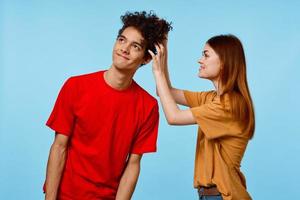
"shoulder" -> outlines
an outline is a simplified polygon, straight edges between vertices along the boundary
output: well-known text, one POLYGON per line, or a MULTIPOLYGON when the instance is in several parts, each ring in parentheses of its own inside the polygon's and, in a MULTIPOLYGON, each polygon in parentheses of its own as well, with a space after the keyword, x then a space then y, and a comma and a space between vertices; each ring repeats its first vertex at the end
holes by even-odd
POLYGON ((201 92, 202 99, 203 97, 205 101, 213 101, 217 96, 217 92, 214 90, 210 90, 212 91, 207 91, 201 92))
POLYGON ((77 82, 91 81, 96 80, 105 72, 103 71, 99 71, 95 72, 84 74, 73 76, 72 76, 66 81, 74 82, 72 83, 77 82))
POLYGON ((95 72, 84 74, 72 76, 71 77, 67 79, 66 84, 70 85, 68 86, 70 87, 80 89, 80 90, 83 89, 85 90, 86 89, 88 90, 93 87, 90 86, 95 86, 100 83, 99 82, 101 79, 101 77, 104 72, 105 71, 98 71, 96 72, 95 72))
POLYGON ((150 94, 143 88, 137 83, 134 80, 135 88, 136 92, 138 93, 140 98, 142 98, 144 102, 153 106, 158 106, 158 104, 157 99, 150 94))
POLYGON ((212 101, 216 96, 216 92, 214 90, 208 91, 203 91, 197 92, 199 91, 194 91, 184 90, 184 95, 187 101, 189 106, 191 107, 195 107, 200 106, 207 103, 212 101))
POLYGON ((69 77, 65 82, 63 86, 63 89, 71 92, 80 93, 80 92, 89 90, 99 83, 98 81, 100 80, 101 73, 103 73, 103 71, 97 71, 99 72, 95 72, 86 74, 77 75, 69 77))

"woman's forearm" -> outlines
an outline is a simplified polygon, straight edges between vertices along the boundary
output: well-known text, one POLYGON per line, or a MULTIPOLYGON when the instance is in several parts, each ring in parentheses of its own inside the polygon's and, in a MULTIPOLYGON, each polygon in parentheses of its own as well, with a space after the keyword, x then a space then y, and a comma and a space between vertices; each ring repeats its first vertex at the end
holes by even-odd
POLYGON ((195 124, 195 120, 190 110, 180 110, 176 103, 177 102, 181 104, 186 105, 187 103, 184 96, 183 92, 171 89, 168 84, 169 80, 166 78, 166 74, 167 62, 165 49, 162 44, 155 45, 157 52, 156 56, 151 50, 148 50, 153 59, 153 63, 152 68, 156 83, 157 89, 166 118, 169 124, 174 125, 182 125, 195 124), (174 97, 173 96, 171 90, 173 91, 174 97))
POLYGON ((171 89, 168 84, 168 81, 166 77, 165 73, 158 72, 154 72, 154 75, 157 87, 157 91, 159 94, 159 95, 161 102, 167 120, 169 124, 174 124, 175 118, 180 110, 172 96, 170 89, 171 89))
MULTIPOLYGON (((165 76, 168 87, 172 90, 172 86, 169 75, 168 66, 166 66, 164 70, 164 76, 165 76)), ((156 87, 156 95, 159 96, 158 90, 156 87)))
POLYGON ((172 88, 172 86, 169 75, 168 65, 167 64, 164 70, 164 73, 168 87, 171 88, 172 88))

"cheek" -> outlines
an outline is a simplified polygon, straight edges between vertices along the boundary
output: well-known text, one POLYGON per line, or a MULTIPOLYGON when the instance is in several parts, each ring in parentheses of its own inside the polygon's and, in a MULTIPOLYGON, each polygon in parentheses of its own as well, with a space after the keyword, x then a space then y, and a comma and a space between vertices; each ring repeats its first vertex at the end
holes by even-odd
POLYGON ((214 74, 219 74, 221 68, 219 60, 214 60, 211 64, 211 68, 213 73, 214 71, 214 74))
POLYGON ((113 51, 115 51, 119 49, 120 47, 120 45, 116 42, 113 47, 113 51))
POLYGON ((215 77, 219 76, 220 72, 220 67, 219 69, 216 65, 214 68, 212 68, 210 72, 211 76, 215 77))
POLYGON ((220 65, 218 63, 216 66, 215 64, 214 72, 218 74, 220 71, 220 65))
POLYGON ((134 56, 134 61, 137 62, 143 62, 144 60, 144 55, 141 53, 132 53, 133 58, 134 56))

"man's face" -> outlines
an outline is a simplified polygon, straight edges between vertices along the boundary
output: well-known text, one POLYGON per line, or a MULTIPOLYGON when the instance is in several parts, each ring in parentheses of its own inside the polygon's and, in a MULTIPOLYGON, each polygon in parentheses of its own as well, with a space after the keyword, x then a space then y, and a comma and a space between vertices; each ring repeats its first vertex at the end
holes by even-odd
POLYGON ((145 43, 144 39, 141 34, 136 28, 132 27, 127 27, 118 37, 115 43, 113 50, 113 66, 120 70, 124 70, 135 71, 141 64, 145 64, 151 60, 147 61, 144 59, 145 51, 145 43))

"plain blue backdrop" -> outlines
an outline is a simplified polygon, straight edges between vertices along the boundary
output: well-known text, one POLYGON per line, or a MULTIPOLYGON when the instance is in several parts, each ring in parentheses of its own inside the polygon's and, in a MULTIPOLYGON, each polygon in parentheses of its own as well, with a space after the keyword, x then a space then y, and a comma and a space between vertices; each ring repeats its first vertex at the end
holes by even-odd
MULTIPOLYGON (((65 80, 71 76, 106 69, 111 63, 111 52, 118 31, 121 26, 120 16, 127 11, 153 10, 160 16, 173 22, 174 29, 169 36, 169 62, 170 74, 173 85, 178 88, 194 90, 208 90, 213 88, 211 82, 197 78, 198 67, 197 60, 200 56, 202 48, 206 40, 215 34, 230 33, 235 34, 242 40, 245 49, 248 67, 248 80, 255 106, 257 125, 254 139, 250 142, 241 167, 247 179, 248 190, 255 200, 278 199, 300 199, 299 189, 300 167, 299 153, 300 127, 299 87, 300 63, 300 1, 294 1, 219 1, 174 1, 141 1, 137 0, 125 1, 78 1, 37 1, 30 0, 24 1, 9 0, 0 2, 0 186, 0 199, 27 200, 43 199, 42 187, 49 150, 54 134, 45 125, 59 90, 65 80)), ((167 125, 164 115, 161 113, 157 153, 144 155, 142 162, 142 169, 133 200, 184 200, 197 199, 196 192, 193 188, 193 168, 197 126, 180 127, 167 125)), ((150 64, 138 70, 135 80, 152 94, 156 95, 150 64)))

